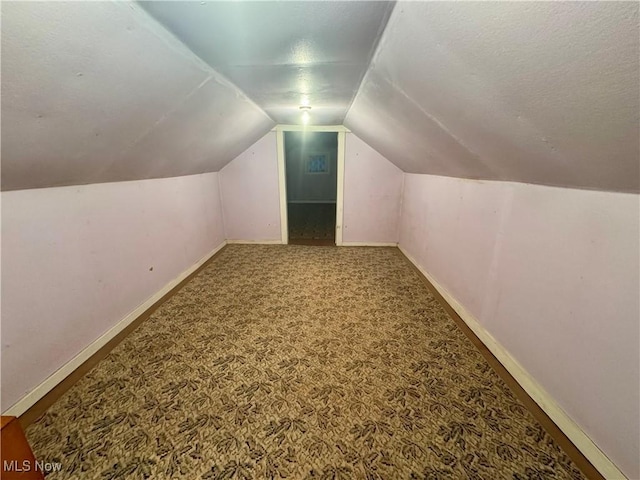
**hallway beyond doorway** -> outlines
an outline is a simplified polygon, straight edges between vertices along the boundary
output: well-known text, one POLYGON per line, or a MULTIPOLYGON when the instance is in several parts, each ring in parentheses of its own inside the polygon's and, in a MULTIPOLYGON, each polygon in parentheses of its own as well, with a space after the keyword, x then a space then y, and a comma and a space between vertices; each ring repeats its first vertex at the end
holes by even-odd
POLYGON ((337 132, 285 132, 284 140, 288 237, 290 243, 312 245, 335 245, 336 241, 337 164, 338 151, 337 132))
POLYGON ((335 245, 335 221, 336 203, 288 203, 289 233, 289 243, 294 244, 317 245, 335 245))

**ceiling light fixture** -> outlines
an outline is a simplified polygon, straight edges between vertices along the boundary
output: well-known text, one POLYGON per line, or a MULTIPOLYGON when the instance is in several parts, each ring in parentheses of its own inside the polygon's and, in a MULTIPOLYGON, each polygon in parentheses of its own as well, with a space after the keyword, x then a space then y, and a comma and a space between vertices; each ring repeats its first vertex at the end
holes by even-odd
POLYGON ((309 111, 311 110, 311 106, 307 105, 303 105, 299 107, 302 112, 302 121, 304 125, 308 124, 310 119, 310 115, 309 111))

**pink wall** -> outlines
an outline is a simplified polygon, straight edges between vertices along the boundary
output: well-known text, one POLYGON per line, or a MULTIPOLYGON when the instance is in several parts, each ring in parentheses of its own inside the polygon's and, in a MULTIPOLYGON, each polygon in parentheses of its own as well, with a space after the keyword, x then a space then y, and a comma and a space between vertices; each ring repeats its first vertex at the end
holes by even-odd
MULTIPOLYGON (((281 235, 276 136, 275 132, 270 132, 226 166, 219 172, 226 236, 227 240, 256 241, 280 241, 281 235)), ((344 196, 344 242, 385 243, 397 243, 398 229, 403 174, 400 170, 354 135, 347 133, 346 142, 344 196)))
POLYGON ((629 478, 640 478, 638 459, 640 429, 639 278, 639 226, 640 204, 638 195, 535 186, 527 184, 475 181, 406 173, 405 178, 399 244, 477 319, 542 386, 629 478))
POLYGON ((2 411, 4 411, 168 283, 224 241, 217 172, 185 177, 5 192, 1 194, 2 206, 2 411))
POLYGON ((344 188, 343 242, 386 243, 397 243, 399 218, 403 177, 402 171, 353 134, 347 132, 346 139, 344 188))
POLYGON ((277 241, 281 239, 276 133, 270 132, 223 168, 219 173, 226 238, 230 240, 259 241, 277 241))

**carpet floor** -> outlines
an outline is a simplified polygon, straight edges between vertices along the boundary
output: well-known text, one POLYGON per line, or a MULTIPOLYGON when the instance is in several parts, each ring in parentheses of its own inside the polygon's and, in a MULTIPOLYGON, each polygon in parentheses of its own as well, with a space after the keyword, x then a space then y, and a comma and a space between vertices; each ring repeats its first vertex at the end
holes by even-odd
POLYGON ((63 470, 46 478, 107 479, 252 479, 257 478, 328 479, 583 479, 583 475, 516 397, 428 291, 419 277, 396 248, 325 248, 298 246, 229 245, 205 268, 65 394, 26 432, 39 460, 62 463, 63 470))

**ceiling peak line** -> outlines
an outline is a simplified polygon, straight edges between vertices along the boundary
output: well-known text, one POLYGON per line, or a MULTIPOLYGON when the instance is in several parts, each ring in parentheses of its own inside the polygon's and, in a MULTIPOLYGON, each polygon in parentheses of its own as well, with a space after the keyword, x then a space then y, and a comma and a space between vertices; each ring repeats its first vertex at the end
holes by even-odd
POLYGON ((487 167, 480 154, 479 154, 470 148, 441 121, 425 109, 417 102, 412 99, 402 88, 397 85, 389 83, 392 88, 394 89, 415 107, 424 115, 437 125, 442 131, 450 137, 473 157, 477 159, 483 166, 487 167))
POLYGON ((118 156, 119 159, 125 155, 155 130, 155 128, 177 111, 197 92, 210 81, 213 79, 213 75, 208 75, 205 79, 182 98, 182 100, 175 105, 169 110, 165 112, 146 130, 141 134, 132 142, 121 150, 118 156))
POLYGON ((366 77, 371 69, 377 54, 383 41, 384 36, 391 19, 394 11, 397 4, 397 0, 393 0, 388 6, 385 14, 385 18, 383 22, 381 22, 376 38, 372 45, 367 64, 365 69, 359 80, 358 85, 345 111, 345 120, 349 112, 361 90, 366 77))
POLYGON ((172 32, 163 25, 143 8, 141 6, 139 1, 129 1, 123 2, 113 2, 122 6, 122 8, 128 8, 135 21, 141 26, 145 27, 147 30, 173 51, 196 65, 205 72, 211 71, 211 67, 188 46, 172 32))
POLYGON ((262 2, 254 3, 232 2, 216 2, 208 4, 206 10, 190 2, 146 2, 141 6, 177 37, 203 60, 244 92, 277 123, 297 123, 301 121, 297 111, 301 96, 308 95, 314 108, 324 105, 314 116, 314 122, 320 124, 333 124, 342 122, 363 78, 376 44, 392 10, 390 1, 367 1, 363 2, 262 2), (291 14, 286 25, 281 24, 283 13, 291 14))
POLYGON ((128 4, 138 22, 143 25, 147 25, 148 30, 162 41, 170 48, 194 63, 200 68, 208 74, 208 79, 196 88, 196 90, 206 83, 211 78, 215 78, 218 83, 228 86, 236 91, 237 96, 246 100, 257 109, 261 111, 266 117, 273 121, 269 114, 238 86, 224 75, 215 69, 207 62, 203 59, 189 46, 145 9, 141 7, 140 2, 132 2, 128 4))

